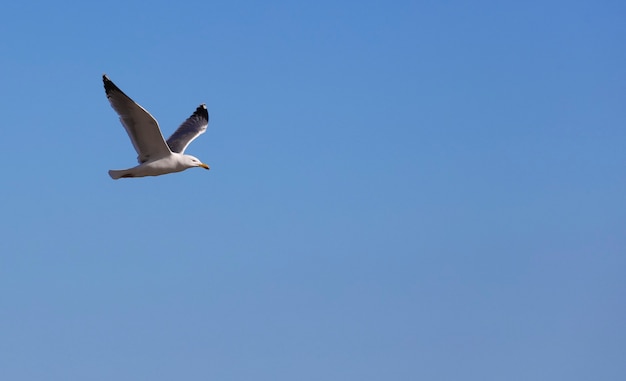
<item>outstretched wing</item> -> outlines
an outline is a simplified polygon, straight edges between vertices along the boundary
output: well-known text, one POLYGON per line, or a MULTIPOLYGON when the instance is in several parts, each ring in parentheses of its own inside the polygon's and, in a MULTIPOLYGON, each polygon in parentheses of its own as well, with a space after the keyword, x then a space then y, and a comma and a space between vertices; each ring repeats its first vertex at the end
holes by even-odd
POLYGON ((177 130, 167 139, 167 144, 172 152, 183 153, 188 145, 197 137, 207 130, 209 118, 207 108, 205 104, 201 104, 189 118, 179 126, 177 130))
POLYGON ((138 159, 139 163, 143 163, 153 157, 162 157, 170 154, 171 152, 163 137, 156 120, 143 108, 135 102, 117 87, 105 74, 103 77, 104 88, 108 99, 112 107, 117 113, 138 155, 138 159))

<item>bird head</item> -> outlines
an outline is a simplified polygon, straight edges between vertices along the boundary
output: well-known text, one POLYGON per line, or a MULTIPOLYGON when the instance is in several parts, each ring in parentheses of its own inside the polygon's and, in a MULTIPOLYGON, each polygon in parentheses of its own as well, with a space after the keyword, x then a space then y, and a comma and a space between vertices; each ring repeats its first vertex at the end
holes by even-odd
POLYGON ((211 168, 206 164, 202 163, 200 160, 193 156, 189 155, 184 155, 186 164, 190 167, 201 167, 208 170, 211 168))

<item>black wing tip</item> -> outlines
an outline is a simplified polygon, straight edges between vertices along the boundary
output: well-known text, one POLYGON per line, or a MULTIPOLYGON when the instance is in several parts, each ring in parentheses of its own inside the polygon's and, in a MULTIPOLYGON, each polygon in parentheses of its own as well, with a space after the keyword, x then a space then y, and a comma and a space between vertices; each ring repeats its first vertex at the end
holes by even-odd
POLYGON ((202 103, 201 105, 197 107, 197 108, 192 116, 199 116, 203 118, 208 121, 209 118, 207 109, 206 104, 202 103))
POLYGON ((102 77, 104 85, 105 91, 108 95, 111 91, 117 91, 121 92, 121 91, 109 78, 106 74, 103 74, 103 77, 102 77))
POLYGON ((109 84, 113 84, 113 83, 106 74, 103 74, 102 77, 103 82, 105 85, 106 87, 109 84))

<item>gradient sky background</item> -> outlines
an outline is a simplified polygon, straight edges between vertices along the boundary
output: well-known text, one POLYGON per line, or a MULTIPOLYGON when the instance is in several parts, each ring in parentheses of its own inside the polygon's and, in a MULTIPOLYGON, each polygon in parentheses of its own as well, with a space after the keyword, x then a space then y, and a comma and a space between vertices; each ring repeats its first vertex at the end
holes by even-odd
POLYGON ((2 380, 585 380, 626 380, 626 4, 622 1, 351 1, 179 2, 123 0, 95 3, 13 2, 3 5, 0 14, 3 155, 0 212, 0 373, 2 380), (158 119, 166 137, 201 103, 207 103, 211 118, 208 131, 187 150, 213 167, 155 178, 111 180, 106 171, 134 166, 136 153, 103 92, 103 72, 158 119))

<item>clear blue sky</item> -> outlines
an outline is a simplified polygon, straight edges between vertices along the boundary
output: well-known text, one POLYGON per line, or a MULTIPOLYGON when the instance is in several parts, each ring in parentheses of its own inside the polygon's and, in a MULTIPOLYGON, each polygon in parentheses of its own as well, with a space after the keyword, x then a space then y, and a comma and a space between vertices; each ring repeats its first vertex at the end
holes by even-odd
POLYGON ((626 4, 621 1, 404 1, 230 2, 226 5, 207 2, 121 1, 62 4, 51 2, 10 2, 0 12, 2 135, 2 198, 0 205, 0 377, 4 380, 269 380, 446 380, 626 380, 626 4), (154 178, 111 180, 106 171, 134 166, 136 154, 102 90, 103 72, 158 119, 167 136, 201 103, 207 103, 211 119, 208 131, 187 149, 212 167, 154 178))

